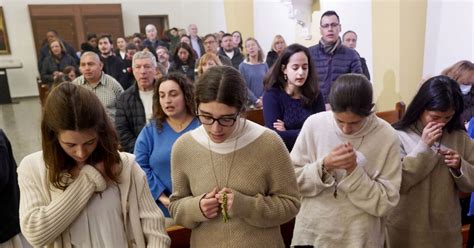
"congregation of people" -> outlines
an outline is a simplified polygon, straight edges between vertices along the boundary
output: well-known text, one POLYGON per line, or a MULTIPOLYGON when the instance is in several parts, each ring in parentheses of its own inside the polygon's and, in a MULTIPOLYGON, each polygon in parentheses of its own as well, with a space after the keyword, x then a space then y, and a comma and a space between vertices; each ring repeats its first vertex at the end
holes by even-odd
MULTIPOLYGON (((326 11, 320 18, 321 40, 315 45, 286 44, 283 36, 276 34, 267 54, 254 37, 243 37, 239 31, 210 33, 200 37, 197 25, 191 24, 185 29, 172 28, 159 35, 153 24, 146 25, 144 37, 139 33, 126 37, 112 37, 107 34, 88 34, 78 53, 55 30, 48 31, 39 57, 38 68, 42 82, 49 85, 50 91, 43 108, 41 123, 42 150, 24 157, 17 168, 8 139, 0 128, 0 199, 7 204, 0 208, 0 247, 169 247, 172 242, 165 229, 177 225, 191 229, 190 247, 286 247, 279 226, 294 220, 291 247, 462 247, 461 225, 470 223, 470 214, 474 215, 474 196, 468 215, 469 203, 461 204, 458 192, 474 192, 474 123, 474 64, 467 60, 460 61, 421 84, 401 119, 393 125, 376 116, 372 83, 366 60, 356 51, 358 35, 350 29, 341 36, 341 19, 335 11, 326 11), (246 119, 247 111, 260 109, 265 123, 261 125, 246 119)), ((474 247, 474 228, 471 228, 467 247, 474 247)))

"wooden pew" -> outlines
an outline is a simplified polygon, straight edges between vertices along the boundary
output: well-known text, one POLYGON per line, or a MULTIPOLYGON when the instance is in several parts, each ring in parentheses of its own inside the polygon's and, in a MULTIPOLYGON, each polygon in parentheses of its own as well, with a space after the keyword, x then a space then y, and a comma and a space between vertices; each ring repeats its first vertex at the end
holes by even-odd
POLYGON ((170 248, 186 248, 190 247, 190 242, 191 230, 181 226, 175 225, 177 226, 172 226, 167 228, 167 232, 171 239, 171 244, 170 248))
MULTIPOLYGON (((400 101, 395 104, 395 109, 393 110, 386 111, 376 112, 376 115, 380 118, 385 120, 389 123, 392 124, 396 122, 402 118, 406 110, 406 106, 404 102, 400 101)), ((258 108, 260 109, 251 109, 247 111, 246 112, 246 117, 247 119, 264 126, 263 108, 258 108)))
POLYGON ((40 104, 43 106, 47 97, 49 93, 49 85, 42 82, 42 80, 38 77, 37 76, 36 81, 39 94, 40 104))
MULTIPOLYGON (((167 228, 167 232, 171 239, 171 248, 186 248, 190 247, 190 242, 191 230, 181 226, 176 225, 167 228)), ((280 226, 281 230, 280 230, 285 243, 285 247, 290 247, 292 237, 293 233, 294 223, 294 218, 287 223, 280 226)))
POLYGON ((389 123, 392 124, 398 121, 402 118, 405 113, 406 109, 406 106, 404 102, 400 101, 395 104, 395 109, 393 110, 386 111, 376 112, 376 114, 379 118, 383 119, 389 123))
POLYGON ((263 126, 265 125, 264 122, 263 113, 263 109, 261 108, 257 108, 259 109, 250 109, 246 111, 246 117, 247 119, 252 121, 263 126))

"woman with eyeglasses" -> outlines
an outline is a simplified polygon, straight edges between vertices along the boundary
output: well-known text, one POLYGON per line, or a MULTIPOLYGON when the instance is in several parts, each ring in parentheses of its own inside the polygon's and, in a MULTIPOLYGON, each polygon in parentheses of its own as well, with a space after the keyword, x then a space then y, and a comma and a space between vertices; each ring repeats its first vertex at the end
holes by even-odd
POLYGON ((295 176, 288 153, 282 141, 275 132, 245 119, 245 105, 247 98, 247 91, 244 80, 237 70, 226 66, 216 66, 209 69, 196 83, 195 99, 199 121, 204 125, 178 138, 172 150, 172 168, 173 190, 170 200, 170 212, 177 224, 192 229, 191 240, 191 247, 285 247, 280 232, 280 225, 292 219, 298 211, 300 203, 295 176))
POLYGON ((405 116, 394 126, 401 142, 402 176, 402 182, 400 192, 400 203, 389 216, 387 222, 390 247, 432 247, 455 248, 462 247, 463 241, 461 233, 461 210, 458 191, 469 192, 474 191, 474 143, 467 134, 461 119, 463 104, 462 94, 457 82, 446 76, 436 76, 426 81, 420 88, 408 107, 405 116))
POLYGON ((195 118, 193 90, 193 86, 187 80, 184 75, 177 73, 171 73, 158 80, 155 84, 153 102, 153 119, 142 130, 138 136, 135 145, 134 153, 137 161, 146 174, 148 183, 154 199, 166 217, 166 226, 172 225, 173 223, 168 210, 169 204, 169 197, 172 193, 171 172, 171 167, 170 162, 172 146, 178 138, 187 132, 194 129, 200 125, 199 121, 195 118))
POLYGON ((349 248, 384 247, 385 216, 398 204, 401 175, 401 167, 399 153, 399 142, 395 130, 386 122, 373 113, 373 97, 372 86, 365 76, 358 74, 341 75, 333 84, 329 96, 329 101, 332 110, 315 114, 308 118, 302 128, 291 154, 302 199, 302 207, 296 218, 292 243, 293 247, 328 247, 349 248))

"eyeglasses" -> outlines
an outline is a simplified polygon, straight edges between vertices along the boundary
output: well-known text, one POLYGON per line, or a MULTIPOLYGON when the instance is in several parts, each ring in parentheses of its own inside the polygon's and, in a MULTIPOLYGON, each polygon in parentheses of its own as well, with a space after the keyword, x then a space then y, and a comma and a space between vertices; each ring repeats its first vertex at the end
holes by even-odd
POLYGON ((206 115, 197 115, 198 118, 202 125, 212 125, 217 121, 219 125, 223 126, 224 127, 229 127, 233 126, 237 119, 240 113, 237 113, 233 116, 230 117, 213 118, 212 116, 206 115))
POLYGON ((327 24, 321 25, 321 28, 326 29, 330 28, 328 27, 335 28, 337 27, 341 24, 337 23, 329 23, 331 24, 327 24))
POLYGON ((208 45, 216 43, 216 41, 214 40, 209 41, 203 42, 204 45, 208 45))

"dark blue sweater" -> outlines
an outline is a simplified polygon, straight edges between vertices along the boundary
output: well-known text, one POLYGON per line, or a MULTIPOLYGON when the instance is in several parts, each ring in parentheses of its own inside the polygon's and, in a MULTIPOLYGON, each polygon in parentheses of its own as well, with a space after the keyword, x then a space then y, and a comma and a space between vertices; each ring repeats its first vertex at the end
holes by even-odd
POLYGON ((291 151, 304 122, 310 115, 320 112, 325 111, 325 107, 322 95, 319 93, 312 105, 308 108, 304 107, 300 99, 294 99, 285 92, 277 87, 274 87, 264 93, 263 98, 263 110, 265 126, 275 131, 280 135, 289 151, 291 151), (276 131, 273 127, 273 123, 277 121, 277 119, 282 120, 285 124, 286 131, 276 131))
POLYGON ((19 217, 19 202, 20 194, 17 179, 17 173, 16 171, 17 167, 12 153, 12 149, 9 140, 2 130, 0 128, 0 204, 0 244, 7 241, 20 232, 19 217))
POLYGON ((327 99, 331 88, 332 82, 336 80, 339 75, 349 73, 362 73, 360 58, 358 54, 353 49, 340 45, 332 55, 326 53, 321 45, 317 43, 317 45, 310 47, 309 49, 312 61, 316 67, 317 74, 320 81, 320 89, 322 93, 324 98, 324 102, 327 103, 327 99))

